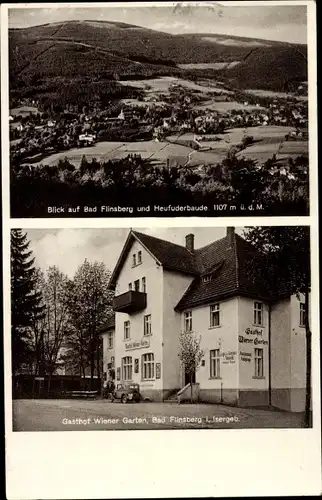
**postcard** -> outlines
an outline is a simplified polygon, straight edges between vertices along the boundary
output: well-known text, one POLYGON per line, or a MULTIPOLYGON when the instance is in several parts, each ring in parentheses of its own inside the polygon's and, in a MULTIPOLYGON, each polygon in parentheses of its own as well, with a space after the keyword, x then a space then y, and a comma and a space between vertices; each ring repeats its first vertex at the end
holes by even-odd
POLYGON ((321 445, 318 208, 316 6, 309 1, 162 2, 6 4, 1 5, 1 114, 4 349, 6 465, 6 492, 8 500, 124 498, 181 498, 321 495, 321 445))

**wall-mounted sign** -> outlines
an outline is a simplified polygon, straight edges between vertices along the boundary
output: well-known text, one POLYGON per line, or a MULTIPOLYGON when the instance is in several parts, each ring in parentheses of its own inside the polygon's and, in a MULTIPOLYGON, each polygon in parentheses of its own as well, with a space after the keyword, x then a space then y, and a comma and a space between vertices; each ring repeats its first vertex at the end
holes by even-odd
POLYGON ((119 366, 117 369, 117 380, 119 381, 121 378, 121 371, 119 366))
POLYGON ((237 352, 235 351, 226 351, 228 352, 223 352, 221 353, 222 359, 223 357, 222 363, 225 364, 231 363, 231 364, 235 363, 235 358, 237 354, 237 352))
POLYGON ((256 337, 250 338, 239 335, 239 342, 241 343, 245 343, 257 345, 268 345, 268 341, 264 340, 261 338, 256 337))
POLYGON ((156 379, 160 379, 161 377, 161 363, 156 363, 156 379))
POLYGON ((139 360, 137 357, 134 362, 134 373, 139 373, 139 360))
POLYGON ((148 339, 141 339, 140 341, 136 341, 125 343, 125 350, 131 350, 143 348, 150 347, 150 340, 148 339))
POLYGON ((245 362, 251 362, 252 354, 253 353, 248 352, 244 352, 240 351, 240 359, 245 362))
POLYGON ((254 329, 249 328, 245 329, 245 334, 250 335, 258 335, 262 336, 263 332, 263 330, 258 329, 254 329))

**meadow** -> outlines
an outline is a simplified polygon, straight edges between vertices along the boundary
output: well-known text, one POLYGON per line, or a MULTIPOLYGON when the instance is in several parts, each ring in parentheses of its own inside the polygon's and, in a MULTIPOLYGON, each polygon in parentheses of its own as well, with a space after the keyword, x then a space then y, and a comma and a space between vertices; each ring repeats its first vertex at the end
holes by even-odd
POLYGON ((274 154, 278 154, 277 158, 282 157, 294 157, 307 153, 308 147, 307 141, 284 141, 285 135, 293 130, 292 127, 263 126, 250 128, 232 128, 221 134, 203 136, 205 140, 200 142, 202 146, 201 150, 196 150, 194 142, 195 134, 190 133, 182 134, 174 134, 167 136, 165 140, 158 142, 154 140, 129 142, 107 141, 99 142, 92 146, 72 149, 53 154, 34 164, 36 166, 46 165, 51 166, 58 165, 59 161, 66 158, 78 169, 84 155, 88 161, 95 159, 100 162, 111 160, 120 160, 130 155, 140 155, 142 159, 151 161, 155 164, 165 164, 168 158, 172 162, 175 158, 182 164, 187 164, 194 166, 202 164, 207 165, 215 164, 223 159, 233 147, 239 145, 246 135, 253 137, 253 143, 237 154, 260 162, 265 161, 274 154))

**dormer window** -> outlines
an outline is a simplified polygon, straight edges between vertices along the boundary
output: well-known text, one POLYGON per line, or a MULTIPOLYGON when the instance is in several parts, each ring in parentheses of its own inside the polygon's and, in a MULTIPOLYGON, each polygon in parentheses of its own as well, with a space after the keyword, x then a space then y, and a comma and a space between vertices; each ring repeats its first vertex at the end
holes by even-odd
POLYGON ((212 275, 210 274, 206 275, 205 274, 202 278, 202 282, 204 283, 207 283, 211 281, 212 279, 212 275))

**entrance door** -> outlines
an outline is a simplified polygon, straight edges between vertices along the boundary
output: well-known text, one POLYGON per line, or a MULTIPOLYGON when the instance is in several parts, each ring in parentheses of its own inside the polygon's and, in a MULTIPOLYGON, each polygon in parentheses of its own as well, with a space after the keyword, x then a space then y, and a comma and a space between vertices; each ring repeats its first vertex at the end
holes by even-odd
POLYGON ((193 373, 192 380, 190 380, 191 378, 190 374, 188 374, 185 370, 185 385, 190 384, 190 382, 195 383, 196 381, 195 372, 193 373))

